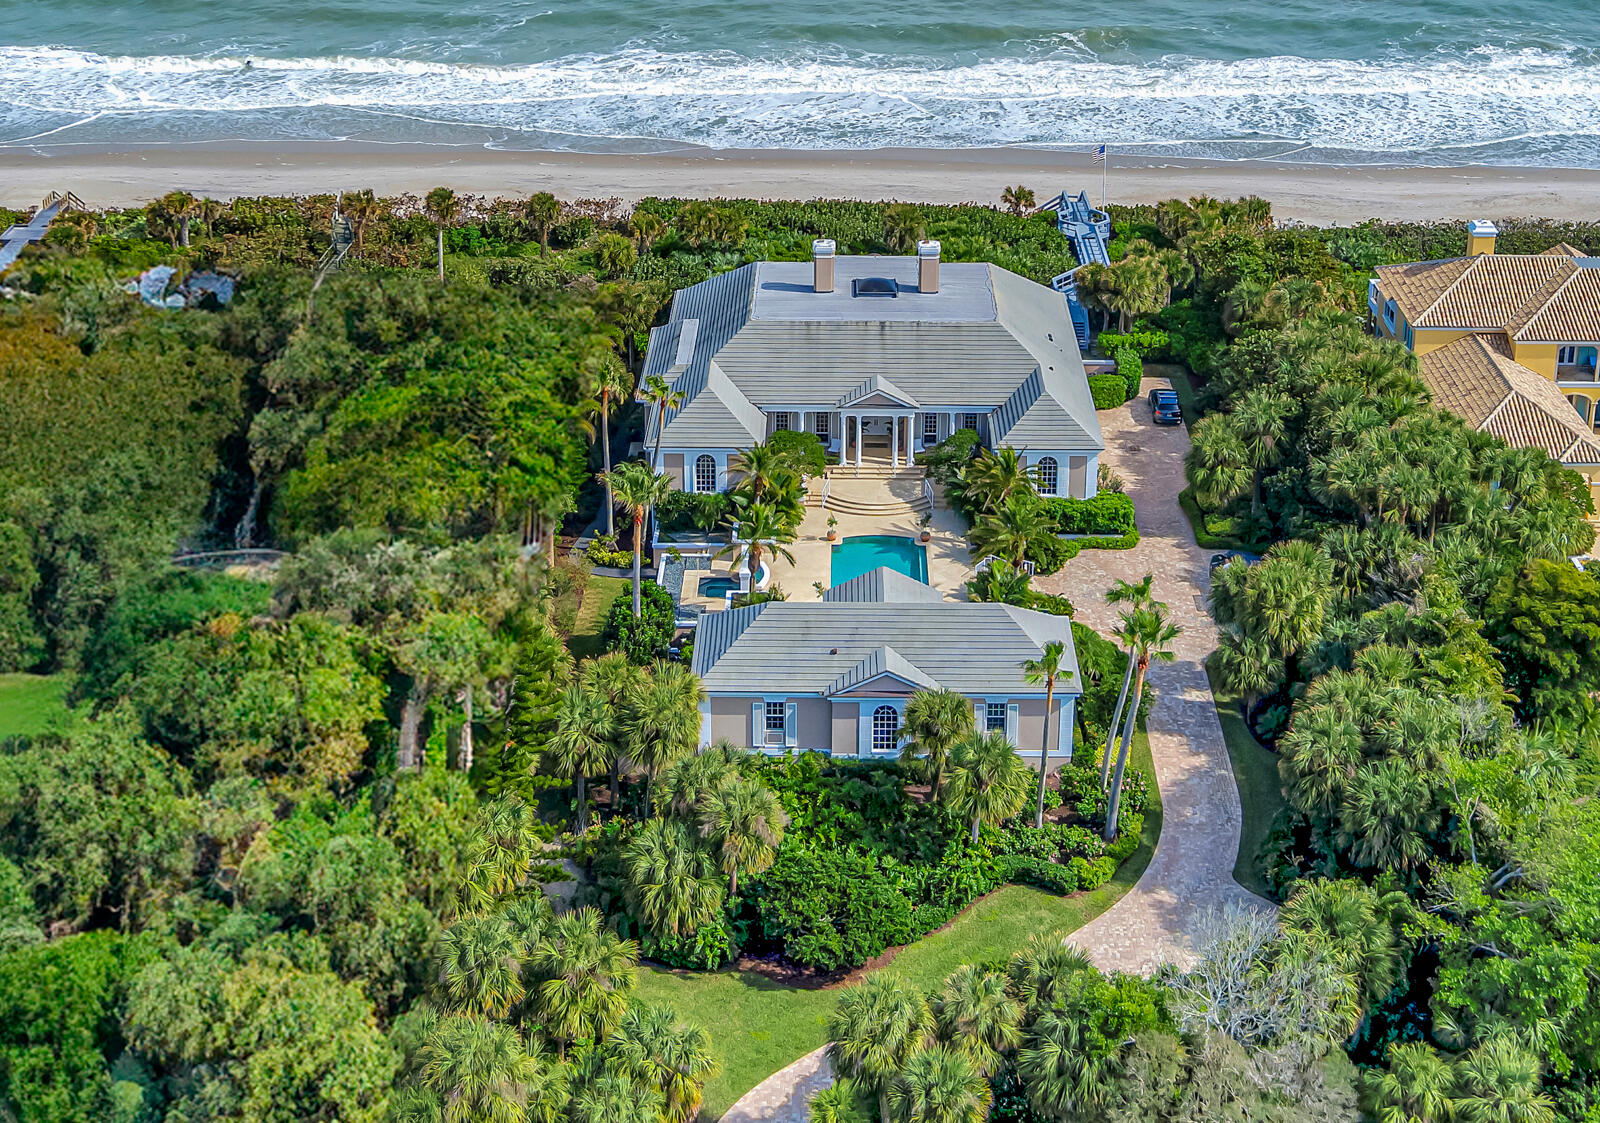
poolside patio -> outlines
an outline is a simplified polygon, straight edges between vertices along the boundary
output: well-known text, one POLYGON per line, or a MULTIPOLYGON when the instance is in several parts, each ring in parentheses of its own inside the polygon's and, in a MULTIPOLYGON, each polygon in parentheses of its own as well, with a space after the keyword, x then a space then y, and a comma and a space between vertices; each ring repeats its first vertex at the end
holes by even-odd
MULTIPOLYGON (((827 540, 827 520, 831 513, 838 521, 835 529, 840 540, 849 537, 871 535, 896 535, 916 539, 923 530, 921 515, 909 512, 897 515, 859 515, 809 507, 799 529, 797 540, 787 547, 795 558, 794 565, 780 558, 770 560, 774 580, 792 600, 820 600, 814 583, 831 586, 832 543, 827 540)), ((927 544, 928 584, 942 592, 947 600, 966 600, 965 583, 975 575, 966 538, 966 524, 960 514, 941 502, 935 504, 928 529, 932 537, 927 544)))

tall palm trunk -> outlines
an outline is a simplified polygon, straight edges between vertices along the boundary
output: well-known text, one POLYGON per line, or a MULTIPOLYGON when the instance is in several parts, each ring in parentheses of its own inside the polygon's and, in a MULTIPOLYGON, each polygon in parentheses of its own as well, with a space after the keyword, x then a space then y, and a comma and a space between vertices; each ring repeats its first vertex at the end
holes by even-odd
POLYGON ((618 813, 620 798, 620 772, 622 760, 620 753, 611 766, 609 781, 610 805, 610 812, 613 817, 618 813))
POLYGON ((474 706, 472 685, 468 684, 463 691, 462 699, 465 719, 460 736, 459 749, 460 767, 463 772, 471 772, 474 756, 474 738, 473 734, 474 706))
POLYGON ((1121 690, 1113 718, 1108 730, 1102 761, 1100 780, 1100 789, 1105 792, 1109 781, 1112 753, 1117 737, 1135 667, 1135 655, 1130 651, 1121 690))
POLYGON ((1045 720, 1042 738, 1039 783, 1036 807, 1036 828, 1042 828, 1047 780, 1050 719, 1053 697, 1054 675, 1046 679, 1047 690, 1045 720))
POLYGON ((444 248, 443 243, 444 227, 440 223, 437 228, 437 251, 438 277, 442 285, 444 281, 444 270, 443 266, 444 248))
POLYGON ((579 833, 584 833, 587 828, 586 799, 586 778, 580 766, 578 773, 575 779, 575 802, 579 833))
POLYGON ((601 429, 605 498, 606 531, 607 537, 614 536, 614 503, 610 479, 610 475, 612 468, 609 441, 609 393, 603 392, 601 398, 601 429))
POLYGON ((399 746, 397 756, 397 766, 403 770, 419 770, 422 764, 422 752, 420 742, 420 731, 424 690, 420 679, 415 679, 403 704, 399 746))
POLYGON ((1135 701, 1129 711, 1121 743, 1111 791, 1103 837, 1109 842, 1116 838, 1120 807, 1121 793, 1129 751, 1139 709, 1139 699, 1148 665, 1147 659, 1141 658, 1135 680, 1135 701))
POLYGON ((641 561, 643 510, 642 507, 633 514, 633 550, 632 595, 633 616, 637 619, 641 614, 641 561))
POLYGON ((980 818, 975 814, 972 822, 970 835, 971 841, 975 844, 979 841, 980 825, 980 818))
POLYGON ((186 216, 180 219, 180 241, 182 246, 186 247, 190 246, 190 219, 186 216))
POLYGON ((887 1085, 880 1087, 878 1097, 880 1112, 880 1123, 890 1123, 889 1101, 887 1085))

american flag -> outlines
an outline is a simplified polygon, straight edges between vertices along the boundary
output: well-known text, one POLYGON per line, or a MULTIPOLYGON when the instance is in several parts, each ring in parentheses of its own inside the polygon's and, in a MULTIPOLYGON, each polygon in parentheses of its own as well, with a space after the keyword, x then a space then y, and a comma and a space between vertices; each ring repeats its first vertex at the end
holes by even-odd
POLYGON ((1093 157, 1094 163, 1098 165, 1105 165, 1107 157, 1106 145, 1102 144, 1095 151, 1093 157))

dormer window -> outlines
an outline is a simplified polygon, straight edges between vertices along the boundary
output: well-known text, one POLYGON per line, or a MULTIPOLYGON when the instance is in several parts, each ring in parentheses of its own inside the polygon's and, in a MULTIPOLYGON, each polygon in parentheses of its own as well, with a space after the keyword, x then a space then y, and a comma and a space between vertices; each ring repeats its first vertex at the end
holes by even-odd
POLYGON ((894 279, 882 277, 863 277, 852 279, 852 295, 856 297, 887 297, 894 298, 898 296, 898 285, 894 279))

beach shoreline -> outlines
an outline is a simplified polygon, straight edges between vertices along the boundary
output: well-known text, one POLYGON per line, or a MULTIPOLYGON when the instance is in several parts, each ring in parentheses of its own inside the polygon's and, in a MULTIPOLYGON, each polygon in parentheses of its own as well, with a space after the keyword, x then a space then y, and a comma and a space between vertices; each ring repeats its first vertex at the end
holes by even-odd
MULTIPOLYGON (((473 194, 516 197, 547 189, 563 199, 617 197, 629 203, 646 196, 897 199, 935 203, 996 203, 1004 185, 1026 183, 1042 203, 1064 188, 1100 199, 1101 170, 1087 153, 1036 149, 715 150, 690 148, 645 154, 491 150, 483 147, 275 141, 105 148, 0 149, 0 206, 31 207, 50 191, 72 191, 91 206, 135 206, 177 187, 221 200, 238 196, 326 193, 370 187, 382 194, 419 193, 442 184, 473 194)), ((1371 217, 1392 220, 1452 220, 1472 217, 1590 219, 1600 214, 1600 170, 1493 166, 1348 166, 1142 157, 1113 153, 1105 185, 1109 201, 1126 204, 1205 194, 1227 199, 1252 194, 1271 200, 1276 218, 1319 224, 1351 224, 1371 217)))

